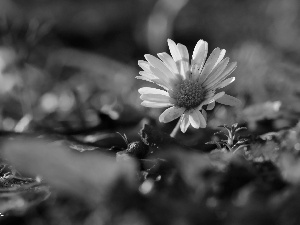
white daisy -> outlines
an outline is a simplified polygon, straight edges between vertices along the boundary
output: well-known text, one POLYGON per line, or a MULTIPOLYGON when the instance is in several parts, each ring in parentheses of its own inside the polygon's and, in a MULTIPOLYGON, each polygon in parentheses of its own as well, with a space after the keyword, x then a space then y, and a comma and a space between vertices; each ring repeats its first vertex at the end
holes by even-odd
POLYGON ((214 49, 206 61, 208 46, 208 43, 200 39, 196 44, 190 64, 188 51, 185 45, 177 44, 169 38, 168 43, 172 57, 168 54, 164 52, 158 54, 159 59, 149 54, 145 55, 146 61, 141 60, 137 63, 143 69, 136 78, 155 83, 165 90, 147 87, 139 88, 140 97, 143 101, 141 104, 146 107, 158 108, 169 107, 159 116, 159 121, 166 123, 174 120, 180 117, 180 129, 184 133, 191 124, 194 128, 206 128, 206 113, 203 106, 208 110, 213 109, 216 102, 226 105, 233 106, 240 104, 239 100, 222 92, 216 93, 217 90, 226 86, 234 81, 236 77, 226 78, 236 69, 236 62, 230 63, 228 57, 223 60, 226 50, 218 48, 214 49))

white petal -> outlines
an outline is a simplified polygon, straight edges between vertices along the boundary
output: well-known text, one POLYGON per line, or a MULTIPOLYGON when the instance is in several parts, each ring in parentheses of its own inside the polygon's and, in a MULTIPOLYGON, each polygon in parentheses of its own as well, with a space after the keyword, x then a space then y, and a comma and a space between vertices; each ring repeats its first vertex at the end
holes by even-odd
POLYGON ((202 114, 205 120, 207 120, 207 113, 204 109, 200 110, 202 111, 202 114))
POLYGON ((205 60, 207 56, 208 49, 208 45, 206 41, 201 40, 199 41, 198 41, 194 49, 193 55, 192 58, 192 67, 191 69, 193 76, 194 79, 197 79, 203 67, 205 60))
POLYGON ((200 111, 196 110, 194 110, 189 116, 189 120, 192 126, 197 129, 201 127, 201 128, 205 128, 206 126, 206 121, 204 117, 201 113, 200 111))
POLYGON ((201 82, 203 82, 211 71, 212 71, 216 63, 219 58, 221 52, 220 48, 215 48, 210 55, 205 64, 203 70, 200 75, 199 80, 201 82))
POLYGON ((167 40, 170 51, 171 54, 176 64, 181 58, 181 56, 176 44, 173 40, 169 39, 167 40))
POLYGON ((186 76, 190 74, 189 68, 190 70, 189 63, 189 54, 187 49, 186 46, 179 43, 178 45, 177 43, 177 47, 181 56, 181 60, 179 61, 180 69, 180 74, 184 77, 188 77, 186 76))
POLYGON ((197 64, 192 63, 191 66, 191 72, 193 80, 197 80, 199 77, 201 72, 202 66, 197 64))
POLYGON ((226 68, 229 62, 229 58, 228 57, 226 58, 219 63, 219 65, 214 68, 212 72, 208 75, 206 80, 204 81, 203 86, 209 85, 212 82, 217 79, 218 79, 218 78, 223 72, 226 68))
POLYGON ((146 54, 145 57, 150 64, 154 67, 158 69, 166 75, 170 80, 171 77, 171 79, 175 77, 173 73, 173 72, 170 71, 162 61, 155 57, 149 54, 146 54))
POLYGON ((211 82, 205 87, 209 90, 210 90, 218 88, 219 85, 223 82, 225 78, 229 76, 236 68, 236 62, 229 64, 225 70, 218 78, 211 82))
POLYGON ((207 106, 206 110, 207 109, 208 110, 212 110, 215 106, 215 101, 211 103, 207 106))
POLYGON ((142 60, 138 60, 138 65, 146 72, 150 73, 151 72, 149 63, 146 61, 142 60))
POLYGON ((198 114, 200 113, 201 114, 198 110, 194 110, 191 114, 190 112, 189 119, 189 120, 192 126, 193 127, 197 129, 200 127, 200 116, 198 114))
POLYGON ((140 97, 140 99, 147 101, 153 102, 164 103, 175 103, 175 100, 171 98, 168 96, 157 94, 142 94, 140 97))
POLYGON ((237 63, 235 62, 231 63, 230 63, 225 70, 219 77, 219 80, 223 80, 227 78, 237 67, 237 63))
POLYGON ((209 98, 207 99, 201 103, 199 107, 197 108, 198 110, 202 109, 203 106, 206 105, 210 104, 216 100, 213 98, 209 98))
POLYGON ((174 120, 179 117, 184 113, 185 109, 186 108, 179 108, 174 106, 172 107, 171 107, 167 109, 159 116, 159 120, 160 122, 167 123, 174 120))
POLYGON ((147 87, 143 87, 139 89, 138 88, 138 92, 141 94, 158 94, 166 96, 169 96, 168 92, 167 92, 163 90, 154 88, 147 87))
POLYGON ((159 78, 159 79, 163 85, 170 89, 172 88, 171 83, 169 77, 167 77, 167 75, 162 72, 157 68, 153 67, 151 67, 151 71, 153 74, 154 75, 158 78, 159 78))
POLYGON ((164 88, 164 89, 169 91, 170 89, 166 87, 162 81, 157 78, 155 79, 150 79, 143 76, 137 76, 134 78, 138 79, 154 83, 163 88, 164 88))
POLYGON ((201 113, 200 111, 199 113, 198 116, 199 114, 200 124, 200 128, 205 128, 206 126, 206 119, 204 117, 201 113))
POLYGON ((147 62, 142 60, 138 60, 140 61, 138 62, 141 67, 145 69, 145 71, 140 71, 139 74, 145 77, 150 80, 154 80, 153 81, 161 86, 164 86, 165 89, 171 89, 171 84, 170 86, 169 78, 162 72, 158 69, 152 66, 147 62))
POLYGON ((168 54, 164 52, 162 53, 158 53, 158 56, 165 64, 173 73, 178 74, 179 74, 179 72, 175 62, 173 58, 168 54))
POLYGON ((207 42, 203 41, 204 40, 199 40, 196 45, 194 49, 192 59, 193 63, 198 63, 196 64, 202 65, 205 60, 207 55, 208 47, 207 42))
POLYGON ((140 71, 139 74, 144 77, 151 80, 153 79, 157 79, 158 78, 151 73, 146 72, 144 71, 140 71))
POLYGON ((236 69, 237 65, 237 63, 235 62, 230 63, 228 64, 226 69, 224 71, 218 78, 217 80, 219 81, 225 79, 236 69))
POLYGON ((219 92, 221 93, 217 93, 217 94, 212 96, 212 97, 207 98, 206 100, 202 102, 200 106, 197 108, 198 110, 203 109, 201 108, 205 105, 208 105, 216 101, 216 99, 217 99, 221 97, 226 93, 224 92, 219 92))
POLYGON ((216 100, 217 102, 225 105, 234 106, 240 106, 242 104, 240 100, 232 96, 225 94, 224 96, 216 100))
POLYGON ((224 49, 222 49, 219 55, 219 57, 214 66, 215 68, 217 66, 220 61, 221 63, 221 61, 224 57, 226 53, 226 50, 224 49))
POLYGON ((144 101, 140 104, 145 107, 158 108, 163 108, 168 107, 174 105, 170 103, 160 103, 154 102, 144 101))
POLYGON ((235 81, 235 77, 230 77, 232 78, 229 78, 221 82, 221 84, 216 87, 218 88, 223 88, 235 81))
POLYGON ((225 94, 224 90, 223 92, 220 92, 216 94, 213 98, 215 101, 225 95, 225 94))
POLYGON ((187 113, 186 113, 182 116, 181 121, 180 128, 183 133, 185 133, 188 128, 190 124, 189 118, 189 114, 187 113))
POLYGON ((167 91, 170 91, 170 88, 166 86, 163 82, 160 81, 162 80, 156 79, 151 80, 156 84, 161 87, 167 91))
POLYGON ((210 90, 206 93, 205 98, 206 99, 212 98, 215 94, 215 91, 214 90, 210 90))
POLYGON ((153 82, 153 80, 151 79, 149 79, 143 76, 137 76, 134 78, 146 81, 154 83, 153 82))

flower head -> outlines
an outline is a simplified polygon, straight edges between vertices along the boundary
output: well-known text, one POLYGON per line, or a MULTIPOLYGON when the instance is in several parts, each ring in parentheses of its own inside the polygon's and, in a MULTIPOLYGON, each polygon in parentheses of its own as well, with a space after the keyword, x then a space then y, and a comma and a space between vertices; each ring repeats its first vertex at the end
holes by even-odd
POLYGON ((190 62, 189 58, 189 54, 186 46, 179 44, 176 45, 174 41, 168 39, 168 43, 171 54, 163 53, 158 54, 159 59, 149 54, 145 55, 146 61, 141 60, 137 63, 143 69, 136 78, 155 83, 165 90, 160 89, 145 87, 139 89, 140 97, 143 101, 141 104, 146 107, 160 108, 169 107, 159 116, 159 121, 166 123, 180 117, 180 129, 184 133, 191 124, 194 128, 206 128, 206 112, 203 108, 205 105, 207 111, 213 109, 216 102, 226 105, 234 106, 240 104, 239 100, 222 92, 216 93, 217 90, 226 86, 233 82, 235 79, 234 77, 226 78, 236 69, 236 62, 229 63, 229 58, 224 58, 226 50, 218 48, 214 49, 206 61, 208 45, 204 40, 199 40, 196 45, 190 62))

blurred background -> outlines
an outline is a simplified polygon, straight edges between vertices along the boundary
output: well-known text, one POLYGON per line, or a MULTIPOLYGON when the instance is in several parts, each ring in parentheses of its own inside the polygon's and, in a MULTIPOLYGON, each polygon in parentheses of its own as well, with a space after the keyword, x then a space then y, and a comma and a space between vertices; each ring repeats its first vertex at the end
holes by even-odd
MULTIPOLYGON (((143 59, 143 54, 152 54, 167 51, 167 37, 186 45, 191 53, 197 41, 204 38, 209 44, 209 52, 218 47, 226 49, 231 61, 238 61, 238 68, 233 74, 237 79, 226 91, 242 100, 243 107, 235 109, 218 105, 213 112, 209 113, 209 125, 212 129, 221 124, 246 123, 253 132, 262 133, 269 130, 277 130, 294 125, 297 121, 300 110, 299 97, 300 92, 299 65, 300 44, 298 44, 300 32, 299 5, 297 0, 246 0, 242 1, 232 0, 225 1, 169 0, 150 1, 146 0, 31 0, 1 0, 0 5, 0 19, 1 42, 0 51, 0 129, 16 131, 42 131, 69 134, 78 134, 104 131, 102 138, 112 138, 108 134, 118 131, 134 137, 141 126, 141 121, 147 121, 169 132, 176 123, 164 126, 156 122, 161 110, 141 107, 137 89, 142 86, 152 86, 149 83, 134 79, 138 74, 137 60, 143 59)), ((190 133, 203 134, 201 130, 189 129, 190 133)))
POLYGON ((300 160, 299 156, 300 123, 296 127, 300 114, 300 5, 299 0, 81 0, 0 0, 0 214, 17 208, 17 218, 6 216, 8 224, 169 224, 275 224, 274 219, 282 222, 277 224, 300 224, 299 207, 300 160), (185 45, 191 54, 198 40, 203 39, 208 42, 209 54, 216 46, 225 49, 232 62, 236 61, 239 65, 233 74, 237 80, 224 91, 242 100, 242 105, 238 108, 217 105, 208 115, 208 127, 204 129, 189 129, 185 134, 179 133, 175 140, 159 131, 170 133, 176 123, 162 124, 157 121, 162 109, 142 108, 137 88, 154 85, 134 78, 140 70, 136 62, 149 53, 155 55, 160 52, 168 52, 167 37, 185 45), (242 155, 222 154, 227 150, 206 154, 202 152, 213 150, 216 146, 203 143, 220 140, 214 135, 220 125, 237 123, 248 128, 244 136, 251 134, 250 161, 242 155), (266 142, 256 136, 277 130, 275 141, 266 142), (42 177, 24 179, 27 174, 35 176, 38 172, 42 177), (122 161, 129 162, 130 169, 123 167, 122 161), (183 151, 178 156, 168 149, 183 151), (279 149, 290 154, 278 156, 279 149), (137 135, 146 122, 154 127, 147 126, 137 135), (31 207, 48 198, 38 207, 31 207), (32 209, 22 217, 27 207, 32 209), (10 137, 24 137, 19 141, 10 137), (44 183, 43 177, 51 187, 44 183), (251 223, 253 219, 261 222, 251 223), (64 194, 55 190, 64 190, 64 194))

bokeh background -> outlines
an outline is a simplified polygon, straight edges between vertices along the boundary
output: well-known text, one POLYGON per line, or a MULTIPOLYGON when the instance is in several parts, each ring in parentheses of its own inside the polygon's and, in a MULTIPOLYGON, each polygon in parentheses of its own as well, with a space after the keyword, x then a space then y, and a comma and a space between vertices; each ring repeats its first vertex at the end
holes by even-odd
MULTIPOLYGON (((245 0, 241 1, 233 0, 223 1, 169 0, 148 1, 144 0, 29 0, 2 0, 0 4, 1 30, 0 64, 1 68, 0 81, 0 128, 5 130, 22 131, 26 130, 69 133, 73 134, 96 131, 103 132, 102 139, 116 138, 114 132, 126 133, 130 137, 134 137, 145 120, 169 132, 176 123, 165 126, 156 122, 161 111, 157 109, 148 109, 141 107, 137 89, 142 86, 152 86, 149 83, 134 79, 138 74, 137 60, 142 59, 144 54, 168 51, 166 42, 167 38, 186 45, 191 53, 197 41, 204 38, 209 44, 209 53, 216 47, 225 48, 230 59, 238 62, 238 68, 233 74, 237 80, 225 90, 243 101, 243 105, 240 109, 218 106, 209 115, 209 126, 213 128, 221 124, 243 123, 247 122, 253 132, 262 133, 269 130, 280 129, 294 125, 300 112, 299 95, 300 90, 299 67, 300 50, 299 39, 300 30, 299 5, 297 0, 245 0), (259 127, 256 121, 266 119, 265 124, 259 127), (275 116, 277 120, 271 121, 275 116)), ((190 133, 203 134, 203 131, 190 129, 190 133)), ((109 140, 105 145, 110 146, 109 140)))
POLYGON ((0 0, 0 218, 4 217, 6 224, 123 224, 252 224, 299 224, 300 144, 300 123, 296 127, 300 114, 300 12, 299 0, 110 0, 0 0), (134 78, 140 73, 137 62, 149 53, 155 55, 160 52, 167 52, 167 38, 186 45, 190 53, 200 38, 208 42, 210 53, 215 47, 225 48, 231 60, 239 64, 233 75, 237 80, 224 91, 242 100, 242 106, 233 108, 217 104, 214 110, 208 113, 208 127, 204 129, 189 129, 185 134, 179 133, 174 141, 168 136, 177 121, 166 124, 158 123, 158 117, 163 110, 141 107, 137 88, 154 85, 134 78), (237 154, 221 149, 204 154, 215 149, 216 145, 204 145, 209 141, 220 144, 220 135, 214 135, 219 125, 236 123, 247 128, 240 139, 236 136, 235 143, 244 144, 242 137, 250 143, 247 150, 240 148, 237 154), (145 123, 153 126, 147 126, 138 134, 145 123))

